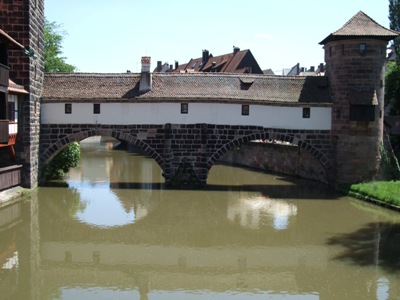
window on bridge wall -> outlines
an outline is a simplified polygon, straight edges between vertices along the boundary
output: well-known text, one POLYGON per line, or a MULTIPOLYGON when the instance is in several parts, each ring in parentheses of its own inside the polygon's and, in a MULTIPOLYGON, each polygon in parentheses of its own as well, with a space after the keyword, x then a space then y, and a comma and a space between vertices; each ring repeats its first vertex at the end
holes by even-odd
POLYGON ((100 114, 100 104, 98 103, 94 103, 93 108, 93 113, 96 114, 100 114))
POLYGON ((181 114, 188 114, 188 103, 181 103, 181 114))
POLYGON ((310 118, 310 108, 308 107, 304 107, 303 110, 303 118, 310 118))
POLYGON ((244 116, 248 116, 249 114, 249 105, 242 105, 242 115, 244 116))
POLYGON ((65 106, 65 114, 71 114, 72 112, 72 104, 70 103, 66 103, 65 106))

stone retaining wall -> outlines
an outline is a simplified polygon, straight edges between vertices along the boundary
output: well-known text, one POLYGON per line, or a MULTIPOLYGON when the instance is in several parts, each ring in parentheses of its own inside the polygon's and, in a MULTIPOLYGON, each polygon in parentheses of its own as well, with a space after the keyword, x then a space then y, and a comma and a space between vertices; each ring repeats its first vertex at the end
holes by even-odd
POLYGON ((297 176, 322 182, 327 184, 327 175, 325 170, 318 160, 306 150, 294 145, 252 142, 246 145, 242 145, 226 153, 220 160, 222 162, 235 165, 248 167, 271 172, 297 176))

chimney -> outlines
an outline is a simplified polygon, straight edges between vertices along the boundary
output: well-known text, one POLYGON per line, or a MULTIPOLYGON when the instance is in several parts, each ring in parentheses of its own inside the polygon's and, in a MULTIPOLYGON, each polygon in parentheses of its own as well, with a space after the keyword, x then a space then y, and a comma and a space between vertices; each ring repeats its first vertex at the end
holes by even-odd
POLYGON ((202 57, 202 65, 203 65, 208 61, 209 57, 209 51, 207 50, 203 50, 202 57))
POLYGON ((315 72, 315 66, 310 66, 310 70, 308 71, 312 72, 315 72))
POLYGON ((175 70, 178 69, 179 65, 178 61, 175 61, 175 70))
POLYGON ((150 91, 152 88, 152 79, 150 71, 151 57, 145 56, 141 58, 141 62, 142 66, 141 71, 140 82, 139 91, 143 92, 148 91, 150 91))
POLYGON ((240 48, 235 46, 233 46, 233 54, 235 54, 240 51, 240 48))
POLYGON ((320 63, 319 67, 319 71, 322 72, 324 72, 324 64, 322 63, 320 63))
POLYGON ((162 61, 157 61, 157 70, 156 68, 157 72, 161 72, 162 66, 162 61))

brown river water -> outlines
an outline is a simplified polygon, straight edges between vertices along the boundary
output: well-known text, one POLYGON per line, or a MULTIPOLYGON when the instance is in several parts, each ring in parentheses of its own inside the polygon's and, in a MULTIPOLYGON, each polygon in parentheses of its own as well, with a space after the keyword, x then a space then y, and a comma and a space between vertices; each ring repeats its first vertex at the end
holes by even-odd
POLYGON ((80 299, 142 299, 160 300, 165 299, 297 299, 400 299, 400 213, 342 196, 316 182, 224 165, 214 165, 210 172, 207 186, 199 190, 181 190, 165 189, 160 167, 151 158, 122 150, 112 150, 113 143, 99 138, 82 141, 82 157, 80 165, 69 172, 65 184, 41 187, 24 201, 14 203, 0 209, 0 299, 42 300, 53 299, 71 300, 80 299))

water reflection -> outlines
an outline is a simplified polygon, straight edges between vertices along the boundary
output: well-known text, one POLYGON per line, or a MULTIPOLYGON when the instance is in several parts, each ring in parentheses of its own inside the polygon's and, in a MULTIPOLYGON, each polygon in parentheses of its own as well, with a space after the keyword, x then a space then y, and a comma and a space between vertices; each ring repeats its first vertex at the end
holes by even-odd
POLYGON ((242 227, 246 227, 254 229, 259 229, 262 224, 270 225, 276 230, 284 230, 288 228, 289 224, 289 217, 297 215, 297 206, 293 203, 289 203, 263 196, 246 196, 239 194, 241 196, 237 199, 229 199, 227 213, 227 218, 233 222, 238 221, 242 227), (273 220, 271 225, 269 219, 273 220))
MULTIPOLYGON (((130 223, 134 223, 136 218, 140 219, 147 215, 147 209, 138 207, 138 215, 136 216, 134 207, 129 199, 120 198, 110 187, 112 180, 119 180, 125 175, 120 172, 125 169, 129 174, 129 169, 121 167, 126 161, 114 160, 114 156, 119 153, 111 150, 118 146, 119 142, 113 139, 106 139, 99 137, 92 137, 81 142, 81 150, 84 156, 79 166, 69 172, 68 181, 68 185, 71 189, 75 189, 80 195, 79 209, 74 212, 74 218, 89 225, 104 227, 122 226, 130 223)), ((151 162, 142 159, 139 162, 140 166, 132 166, 140 171, 140 179, 151 183, 153 179, 151 162)))
MULTIPOLYGON (((160 168, 150 159, 140 155, 91 145, 83 154, 81 166, 69 174, 68 188, 43 187, 19 208, 19 216, 6 223, 0 233, 0 292, 2 299, 149 299, 393 299, 400 295, 399 234, 400 214, 340 196, 316 183, 219 165, 213 167, 210 173, 208 186, 201 190, 170 190, 164 188, 160 168)), ((11 216, 13 209, 7 209, 7 216, 11 216)))

